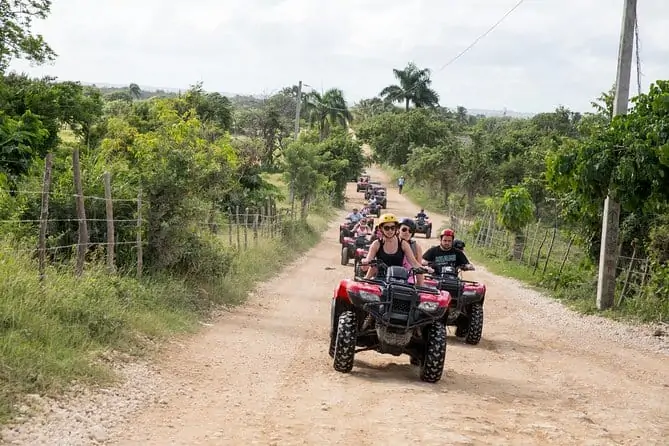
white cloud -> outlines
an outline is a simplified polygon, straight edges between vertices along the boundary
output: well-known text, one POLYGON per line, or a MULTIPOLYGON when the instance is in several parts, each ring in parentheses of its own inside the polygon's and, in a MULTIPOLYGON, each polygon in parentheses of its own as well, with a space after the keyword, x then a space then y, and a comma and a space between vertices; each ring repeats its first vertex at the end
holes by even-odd
MULTIPOLYGON (((333 3, 309 0, 195 0, 191 1, 161 0, 60 0, 54 3, 51 17, 35 26, 60 55, 54 65, 34 68, 18 60, 11 67, 38 75, 46 73, 65 79, 77 79, 89 82, 130 83, 179 88, 202 79, 206 88, 229 92, 270 92, 301 80, 318 88, 341 87, 351 101, 375 95, 393 80, 392 68, 401 68, 410 60, 433 70, 433 84, 447 107, 462 104, 470 108, 507 108, 520 111, 545 111, 561 104, 580 110, 588 109, 590 101, 614 83, 623 1, 599 0, 527 0, 496 29, 449 67, 439 69, 499 19, 517 0, 477 0, 459 1, 419 0, 341 0, 333 3)), ((666 35, 669 25, 669 0, 646 0, 638 6, 644 86, 658 79, 669 78, 669 48, 666 35)))

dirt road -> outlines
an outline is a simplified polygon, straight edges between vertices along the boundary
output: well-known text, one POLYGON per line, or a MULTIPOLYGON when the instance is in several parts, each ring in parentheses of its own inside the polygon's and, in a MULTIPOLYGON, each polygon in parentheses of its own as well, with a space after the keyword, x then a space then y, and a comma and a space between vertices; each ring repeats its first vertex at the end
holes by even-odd
MULTIPOLYGON (((330 300, 334 287, 343 276, 352 276, 352 266, 339 266, 338 221, 333 222, 322 242, 279 276, 258 288, 248 304, 222 316, 218 322, 183 344, 173 345, 158 366, 160 399, 142 409, 101 439, 120 445, 229 445, 256 444, 297 445, 326 444, 357 445, 406 444, 439 445, 470 444, 636 445, 665 444, 669 443, 669 357, 658 350, 662 340, 610 321, 579 317, 514 281, 493 275, 482 269, 466 274, 487 283, 486 320, 481 345, 468 347, 449 335, 445 377, 437 384, 422 383, 407 357, 396 358, 371 352, 360 353, 352 373, 346 375, 335 372, 327 352, 330 300)), ((388 210, 402 216, 415 214, 416 208, 390 187, 388 210)), ((361 202, 353 184, 349 186, 350 207, 361 202)), ((372 176, 379 179, 381 172, 372 170, 372 176)), ((431 245, 418 236, 424 248, 431 245)), ((437 221, 445 216, 431 215, 437 221)))

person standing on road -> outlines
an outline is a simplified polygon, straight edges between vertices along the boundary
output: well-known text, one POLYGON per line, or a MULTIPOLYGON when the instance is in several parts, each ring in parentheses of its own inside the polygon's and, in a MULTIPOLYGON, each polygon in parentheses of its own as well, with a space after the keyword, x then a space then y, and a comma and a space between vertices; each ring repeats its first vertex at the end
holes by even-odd
POLYGON ((403 176, 400 176, 398 180, 398 184, 399 194, 402 194, 402 190, 404 185, 405 180, 403 176))

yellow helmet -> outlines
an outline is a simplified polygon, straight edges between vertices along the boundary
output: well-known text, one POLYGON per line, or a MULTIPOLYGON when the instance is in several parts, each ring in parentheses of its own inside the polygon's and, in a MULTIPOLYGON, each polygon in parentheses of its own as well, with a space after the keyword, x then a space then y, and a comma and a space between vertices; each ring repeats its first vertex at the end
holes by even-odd
POLYGON ((386 213, 379 216, 378 223, 377 223, 379 226, 388 223, 392 223, 399 224, 399 221, 395 215, 390 213, 386 213))

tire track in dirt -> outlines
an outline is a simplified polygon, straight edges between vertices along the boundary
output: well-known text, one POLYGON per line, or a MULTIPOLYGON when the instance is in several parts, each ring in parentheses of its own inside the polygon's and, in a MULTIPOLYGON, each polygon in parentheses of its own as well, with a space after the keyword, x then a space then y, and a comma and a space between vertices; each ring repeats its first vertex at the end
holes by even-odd
MULTIPOLYGON (((465 273, 488 284, 483 341, 477 346, 466 346, 450 335, 443 380, 435 385, 420 382, 407 357, 396 358, 371 352, 358 353, 353 371, 347 375, 334 372, 328 352, 330 299, 339 279, 353 275, 353 268, 339 265, 338 224, 335 220, 317 246, 275 278, 258 287, 246 305, 223 314, 215 324, 178 347, 171 348, 159 364, 164 382, 163 399, 147 408, 114 435, 114 443, 151 445, 258 444, 294 445, 311 444, 413 444, 432 445, 455 444, 664 444, 669 434, 669 380, 666 369, 667 356, 620 345, 595 323, 589 325, 513 280, 495 276, 479 267, 479 271, 465 273)), ((389 210, 401 216, 414 215, 417 208, 389 186, 389 210)), ((349 208, 361 202, 353 184, 348 187, 349 208)), ((370 169, 373 178, 385 178, 381 171, 370 169)), ((418 238, 424 248, 437 242, 418 238)), ((444 216, 432 215, 436 225, 444 216)))

